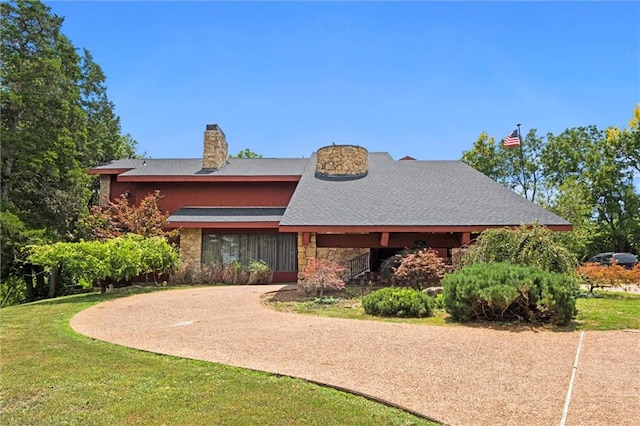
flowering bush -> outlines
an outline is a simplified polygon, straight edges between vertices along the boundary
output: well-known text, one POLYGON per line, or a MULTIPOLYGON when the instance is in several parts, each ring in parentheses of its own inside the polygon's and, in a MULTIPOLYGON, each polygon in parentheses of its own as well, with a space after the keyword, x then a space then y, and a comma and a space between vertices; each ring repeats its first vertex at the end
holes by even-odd
POLYGON ((342 266, 332 261, 325 259, 318 259, 312 258, 304 269, 299 275, 298 286, 298 291, 308 295, 311 294, 322 297, 325 290, 329 289, 334 290, 340 290, 344 289, 345 285, 344 281, 340 278, 345 269, 342 266))
POLYGON ((609 266, 589 262, 582 265, 577 268, 577 274, 590 286, 590 292, 597 287, 615 287, 627 284, 636 284, 640 285, 640 264, 631 269, 626 269, 614 262, 609 266))

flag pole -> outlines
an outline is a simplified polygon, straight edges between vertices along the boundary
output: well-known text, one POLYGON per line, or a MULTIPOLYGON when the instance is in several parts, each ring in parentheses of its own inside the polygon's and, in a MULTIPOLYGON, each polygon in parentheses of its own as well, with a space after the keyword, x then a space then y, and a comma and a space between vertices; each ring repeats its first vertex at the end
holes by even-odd
POLYGON ((523 182, 523 187, 525 198, 528 199, 527 185, 526 182, 525 166, 525 162, 523 150, 523 145, 521 135, 520 123, 517 124, 518 131, 518 135, 520 151, 521 162, 523 182))

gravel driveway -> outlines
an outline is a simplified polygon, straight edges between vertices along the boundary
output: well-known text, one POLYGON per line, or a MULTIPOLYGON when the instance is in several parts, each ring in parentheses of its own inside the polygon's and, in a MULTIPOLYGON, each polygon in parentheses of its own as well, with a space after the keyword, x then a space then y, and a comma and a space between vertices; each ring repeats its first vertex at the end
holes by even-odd
POLYGON ((640 333, 632 331, 593 332, 509 331, 460 326, 444 327, 326 318, 273 311, 260 303, 260 295, 281 289, 281 285, 257 286, 204 287, 139 295, 106 302, 82 311, 71 319, 71 326, 78 332, 97 339, 154 352, 209 361, 302 378, 350 390, 382 400, 451 425, 560 425, 564 415, 567 425, 640 425, 640 333), (569 384, 573 383, 571 399, 567 409, 566 403, 569 384), (573 374, 577 350, 582 339, 577 368, 573 374))

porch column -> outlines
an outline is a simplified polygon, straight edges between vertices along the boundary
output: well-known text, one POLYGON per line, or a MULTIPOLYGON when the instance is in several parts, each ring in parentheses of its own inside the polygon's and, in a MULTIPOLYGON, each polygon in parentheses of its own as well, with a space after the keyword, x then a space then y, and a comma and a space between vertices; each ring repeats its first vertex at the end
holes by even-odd
POLYGON ((110 201, 111 183, 111 175, 100 175, 99 180, 100 185, 99 194, 99 207, 107 207, 110 201))
POLYGON ((202 260, 202 228, 180 228, 180 250, 181 260, 200 263, 202 260))
POLYGON ((308 263, 308 259, 317 257, 316 233, 306 233, 298 232, 298 273, 304 270, 308 263))

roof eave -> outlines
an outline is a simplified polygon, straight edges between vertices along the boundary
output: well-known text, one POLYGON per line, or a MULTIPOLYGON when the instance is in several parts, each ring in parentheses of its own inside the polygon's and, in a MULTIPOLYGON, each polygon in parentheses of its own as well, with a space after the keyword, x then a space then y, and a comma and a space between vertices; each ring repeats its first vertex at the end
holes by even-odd
POLYGON ((244 176, 218 176, 196 175, 133 175, 123 176, 121 175, 116 179, 120 182, 297 182, 301 179, 299 175, 266 175, 244 176))
POLYGON ((276 221, 268 221, 259 222, 261 221, 249 222, 218 222, 208 221, 204 222, 180 221, 171 221, 166 224, 166 228, 172 229, 179 228, 209 228, 232 229, 236 229, 240 228, 245 229, 278 229, 280 223, 276 221))
POLYGON ((98 175, 116 175, 127 172, 134 169, 135 168, 131 167, 129 168, 92 168, 87 170, 88 175, 89 174, 98 175))
MULTIPOLYGON (((355 226, 319 225, 279 225, 280 232, 317 232, 321 233, 330 232, 350 233, 363 232, 433 232, 441 233, 446 232, 481 232, 487 229, 494 228, 502 228, 507 227, 518 228, 522 224, 511 224, 497 225, 494 224, 490 225, 421 225, 403 226, 391 225, 369 226, 355 226)), ((543 225, 551 230, 567 232, 573 230, 572 225, 557 224, 553 225, 543 225)))

